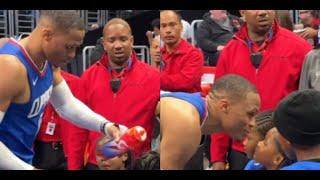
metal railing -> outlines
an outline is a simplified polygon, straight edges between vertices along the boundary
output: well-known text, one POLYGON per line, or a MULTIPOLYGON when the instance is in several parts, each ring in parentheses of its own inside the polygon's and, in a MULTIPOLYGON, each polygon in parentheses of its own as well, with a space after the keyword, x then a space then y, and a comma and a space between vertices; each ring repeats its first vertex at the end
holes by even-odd
POLYGON ((14 14, 14 34, 16 35, 20 34, 29 33, 34 29, 36 25, 36 21, 38 13, 37 14, 36 10, 15 10, 13 16, 14 14))
POLYGON ((195 34, 199 24, 204 20, 197 19, 199 20, 196 20, 192 21, 191 26, 191 43, 193 46, 197 46, 195 45, 197 44, 195 34))
POLYGON ((8 23, 8 10, 0 10, 0 34, 2 38, 2 36, 4 37, 8 36, 9 32, 8 23))
POLYGON ((92 51, 95 47, 96 46, 87 46, 83 48, 82 53, 82 64, 83 72, 86 70, 87 66, 87 58, 88 60, 88 66, 90 65, 91 61, 90 59, 92 51))
POLYGON ((137 45, 133 46, 133 47, 135 51, 138 50, 140 50, 140 52, 136 52, 139 58, 142 60, 144 60, 145 63, 150 64, 151 64, 151 61, 149 49, 147 46, 137 45))

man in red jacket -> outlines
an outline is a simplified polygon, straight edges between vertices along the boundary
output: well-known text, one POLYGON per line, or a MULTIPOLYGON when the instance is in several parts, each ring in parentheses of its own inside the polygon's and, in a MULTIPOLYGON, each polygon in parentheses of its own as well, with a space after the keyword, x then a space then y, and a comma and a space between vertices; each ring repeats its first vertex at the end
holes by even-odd
POLYGON ((162 39, 164 43, 164 46, 161 50, 161 57, 164 64, 161 74, 161 89, 167 91, 172 91, 189 92, 191 93, 196 92, 200 92, 201 69, 204 63, 203 56, 199 49, 195 48, 186 41, 181 38, 182 27, 181 18, 175 11, 169 10, 165 10, 160 12, 160 34, 162 39))
MULTIPOLYGON (((96 112, 105 117, 112 118, 114 122, 124 124, 129 128, 138 125, 144 127, 147 132, 147 139, 140 149, 135 149, 133 153, 134 157, 138 157, 143 153, 150 150, 151 146, 151 137, 153 129, 155 108, 160 98, 160 73, 154 68, 140 61, 133 50, 133 38, 130 27, 126 21, 116 18, 109 21, 105 26, 103 32, 103 45, 106 52, 97 63, 91 66, 81 77, 85 91, 83 101, 96 112)), ((70 145, 68 161, 68 169, 80 169, 86 160, 85 169, 98 169, 97 165, 95 151, 97 138, 102 134, 78 128, 74 126, 70 136, 70 145), (88 153, 88 159, 84 159, 85 149, 88 153)))
MULTIPOLYGON (((246 22, 239 31, 227 45, 222 52, 216 70, 216 77, 217 79, 226 74, 232 73, 240 75, 246 78, 256 86, 259 92, 261 99, 261 110, 274 109, 280 100, 291 92, 298 89, 299 79, 302 66, 305 55, 313 48, 305 40, 293 33, 285 29, 280 27, 274 19, 275 15, 273 10, 241 10, 241 14, 244 18, 246 22)), ((232 147, 228 155, 229 159, 230 169, 243 169, 247 161, 242 141, 233 141, 225 134, 214 134, 211 138, 211 161, 213 164, 213 169, 225 169, 226 157, 231 141, 232 147)))
MULTIPOLYGON (((33 164, 36 168, 45 169, 67 169, 67 163, 66 159, 68 155, 68 149, 69 143, 68 139, 70 123, 59 116, 51 104, 48 104, 44 112, 40 129, 36 140, 34 144, 34 148, 35 156, 34 154, 33 164)), ((80 78, 76 76, 63 71, 61 71, 61 74, 66 81, 72 92, 75 97, 78 97, 81 87, 79 84, 80 82, 80 78)))

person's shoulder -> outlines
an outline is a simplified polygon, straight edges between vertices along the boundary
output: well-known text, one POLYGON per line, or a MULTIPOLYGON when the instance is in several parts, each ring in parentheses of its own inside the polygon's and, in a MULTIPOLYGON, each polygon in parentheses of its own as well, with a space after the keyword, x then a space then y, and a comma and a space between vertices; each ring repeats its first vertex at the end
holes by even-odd
POLYGON ((137 59, 136 64, 134 67, 140 72, 144 72, 142 73, 149 76, 154 76, 152 77, 159 76, 160 78, 160 73, 157 69, 146 63, 141 60, 137 59))
POLYGON ((25 67, 24 66, 15 56, 11 55, 0 55, 0 70, 5 70, 16 74, 20 74, 26 71, 25 67))
POLYGON ((16 93, 22 89, 24 83, 27 78, 27 71, 23 64, 14 56, 10 55, 0 55, 0 78, 2 82, 0 83, 5 86, 6 86, 8 92, 5 93, 16 93))
POLYGON ((280 170, 297 170, 302 168, 300 166, 299 168, 299 163, 297 162, 295 163, 294 163, 290 165, 282 167, 280 170))
POLYGON ((189 53, 196 55, 201 55, 202 53, 200 49, 201 48, 198 48, 194 46, 190 43, 186 41, 185 40, 184 45, 183 49, 184 48, 188 54, 189 53))
POLYGON ((96 63, 92 65, 87 69, 83 72, 80 78, 81 79, 83 80, 93 76, 98 76, 99 78, 99 74, 100 68, 102 68, 103 65, 101 63, 97 62, 96 63))
POLYGON ((308 52, 306 56, 306 60, 313 61, 319 61, 320 57, 320 49, 312 49, 312 50, 308 52))
POLYGON ((80 80, 80 77, 79 77, 75 75, 62 70, 61 69, 61 74, 65 80, 70 81, 76 81, 80 80))
POLYGON ((281 27, 279 27, 279 29, 278 33, 279 37, 283 37, 283 40, 282 38, 280 39, 284 41, 283 42, 289 45, 289 44, 293 45, 304 46, 310 46, 310 44, 304 39, 293 32, 281 27))
POLYGON ((235 34, 225 46, 221 52, 221 53, 225 51, 234 51, 236 48, 238 52, 238 49, 237 48, 243 44, 245 44, 245 42, 241 42, 241 41, 245 41, 241 39, 236 37, 236 36, 235 34))

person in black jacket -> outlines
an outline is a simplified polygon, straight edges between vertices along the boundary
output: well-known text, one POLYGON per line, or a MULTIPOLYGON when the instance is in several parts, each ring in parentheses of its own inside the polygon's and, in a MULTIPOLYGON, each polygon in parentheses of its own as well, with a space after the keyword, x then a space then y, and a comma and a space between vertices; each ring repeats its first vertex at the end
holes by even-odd
POLYGON ((238 30, 240 28, 241 22, 240 18, 227 13, 227 10, 211 10, 203 16, 203 22, 199 26, 196 31, 196 36, 197 44, 201 49, 204 53, 206 65, 212 66, 216 66, 219 55, 221 51, 224 47, 238 30))

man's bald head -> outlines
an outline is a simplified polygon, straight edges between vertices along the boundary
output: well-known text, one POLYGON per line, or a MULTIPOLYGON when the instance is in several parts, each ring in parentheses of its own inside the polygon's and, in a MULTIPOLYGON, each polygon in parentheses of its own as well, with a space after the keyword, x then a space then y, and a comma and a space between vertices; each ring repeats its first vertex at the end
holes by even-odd
POLYGON ((103 32, 103 36, 105 36, 105 33, 111 25, 121 25, 127 29, 129 30, 130 35, 132 35, 132 31, 130 25, 124 20, 120 18, 114 18, 109 21, 107 23, 104 27, 103 32))

